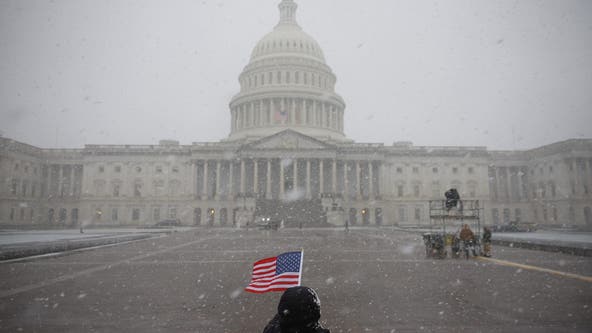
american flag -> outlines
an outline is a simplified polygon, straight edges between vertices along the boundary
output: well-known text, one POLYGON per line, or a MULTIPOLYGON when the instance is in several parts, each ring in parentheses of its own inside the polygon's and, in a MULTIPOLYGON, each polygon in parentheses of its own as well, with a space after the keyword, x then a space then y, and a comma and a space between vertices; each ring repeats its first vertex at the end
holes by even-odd
POLYGON ((293 252, 284 253, 276 257, 267 258, 254 262, 251 283, 244 289, 248 292, 257 293, 263 293, 271 291, 283 291, 292 287, 299 286, 301 280, 303 251, 293 252))
POLYGON ((286 122, 288 118, 288 112, 284 109, 275 111, 274 117, 274 121, 277 123, 282 123, 282 124, 286 122))

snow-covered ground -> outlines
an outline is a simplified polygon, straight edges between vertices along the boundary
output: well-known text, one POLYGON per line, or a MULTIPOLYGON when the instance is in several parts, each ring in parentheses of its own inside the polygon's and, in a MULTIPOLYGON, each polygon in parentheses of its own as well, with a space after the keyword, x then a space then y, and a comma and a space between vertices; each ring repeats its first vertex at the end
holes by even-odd
POLYGON ((11 230, 0 231, 0 246, 28 243, 51 242, 69 240, 77 240, 108 237, 118 237, 124 235, 143 233, 165 233, 174 230, 182 231, 188 228, 164 229, 140 229, 126 228, 124 229, 84 229, 84 233, 80 233, 80 229, 60 230, 21 231, 11 230))
POLYGON ((569 244, 570 245, 583 246, 587 245, 588 248, 592 248, 592 233, 588 232, 570 232, 548 231, 538 231, 529 233, 525 232, 519 233, 493 233, 492 239, 496 240, 513 241, 523 241, 537 243, 563 245, 569 244))

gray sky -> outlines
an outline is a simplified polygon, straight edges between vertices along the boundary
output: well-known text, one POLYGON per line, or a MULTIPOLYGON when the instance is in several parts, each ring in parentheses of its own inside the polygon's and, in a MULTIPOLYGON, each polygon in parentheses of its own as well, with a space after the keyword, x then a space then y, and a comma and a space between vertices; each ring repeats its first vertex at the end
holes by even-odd
MULTIPOLYGON (((338 80, 336 91, 346 100, 345 134, 358 142, 412 141, 415 145, 484 145, 491 149, 530 148, 570 138, 592 138, 592 0, 499 1, 295 0, 300 5, 296 16, 302 28, 319 42, 338 80)), ((217 141, 229 135, 230 118, 228 102, 239 90, 238 77, 258 40, 273 29, 279 18, 276 0, 158 0, 0 0, 0 131, 7 137, 42 147, 81 147, 85 144, 155 144, 160 139, 177 139, 183 144, 199 141, 217 141)))

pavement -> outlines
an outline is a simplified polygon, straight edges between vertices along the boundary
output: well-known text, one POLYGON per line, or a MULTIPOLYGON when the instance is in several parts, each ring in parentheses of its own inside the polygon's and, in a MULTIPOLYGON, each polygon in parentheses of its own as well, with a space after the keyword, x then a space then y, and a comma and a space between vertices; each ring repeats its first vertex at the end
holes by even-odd
MULTIPOLYGON (((190 227, 172 227, 168 228, 107 228, 85 229, 81 234, 79 229, 53 230, 22 231, 18 230, 0 230, 0 260, 8 260, 51 253, 59 253, 71 250, 119 243, 153 237, 174 232, 183 232, 193 230, 200 230, 190 227)), ((498 245, 525 248, 553 252, 560 252, 582 256, 592 256, 592 232, 538 231, 537 232, 501 233, 497 232, 492 235, 493 244, 498 245)), ((388 230, 410 232, 419 234, 433 231, 436 229, 418 228, 395 228, 385 227, 377 230, 388 230)), ((357 226, 349 229, 353 231, 376 230, 376 228, 370 227, 357 226)), ((333 228, 320 228, 316 230, 342 230, 333 228)))
POLYGON ((588 332, 592 332, 592 258, 501 246, 493 246, 493 258, 447 259, 426 258, 421 235, 388 229, 318 230, 285 229, 277 231, 214 229, 205 228, 172 233, 165 236, 54 256, 0 264, 0 332, 260 332, 275 313, 281 293, 253 294, 244 292, 254 261, 292 250, 304 248, 303 284, 314 288, 321 297, 322 323, 333 332, 588 332))

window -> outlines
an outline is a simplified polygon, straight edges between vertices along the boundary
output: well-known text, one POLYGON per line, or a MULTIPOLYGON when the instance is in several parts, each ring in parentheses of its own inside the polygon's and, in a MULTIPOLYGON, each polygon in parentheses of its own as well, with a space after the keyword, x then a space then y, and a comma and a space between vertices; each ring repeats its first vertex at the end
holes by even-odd
POLYGON ((98 196, 104 195, 105 189, 105 181, 103 180, 95 180, 94 184, 95 190, 96 195, 100 195, 98 196))
POLYGON ((177 216, 177 208, 173 206, 171 207, 169 207, 168 217, 171 219, 175 219, 177 216))
POLYGON ((421 208, 415 208, 414 217, 416 221, 419 221, 421 218, 421 208))
POLYGON ((453 167, 452 170, 453 174, 457 174, 458 172, 458 168, 457 167, 453 167))
POLYGON ((399 207, 399 220, 400 222, 404 222, 408 220, 407 219, 406 208, 402 206, 403 207, 399 207))
POLYGON ((417 167, 413 167, 412 170, 413 173, 415 174, 419 173, 419 168, 417 167))
POLYGON ((402 185, 398 185, 397 188, 397 196, 399 197, 403 197, 404 195, 404 186, 402 185))
POLYGON ((432 184, 432 197, 434 198, 438 198, 442 196, 440 184, 438 181, 433 181, 432 184))
POLYGON ((400 167, 397 167, 396 170, 397 173, 402 173, 403 171, 404 170, 400 167))
POLYGON ((19 218, 21 221, 24 220, 25 216, 25 208, 22 208, 21 206, 20 211, 19 218))
POLYGON ((521 220, 522 213, 520 208, 516 208, 515 211, 515 220, 518 222, 522 221, 521 220))
POLYGON ((154 183, 154 193, 157 197, 158 196, 164 195, 164 181, 162 180, 155 180, 154 183))
POLYGON ((112 221, 118 221, 118 208, 113 208, 112 211, 112 221))
POLYGON ((433 173, 438 173, 438 168, 437 167, 433 167, 432 170, 433 173))
POLYGON ((142 172, 142 168, 140 166, 136 166, 135 170, 137 173, 141 173, 142 172))
POLYGON ((139 221, 140 217, 140 209, 138 208, 134 208, 132 211, 132 221, 139 221))
POLYGON ((104 173, 104 166, 99 166, 98 169, 99 174, 100 173, 104 173))
POLYGON ((415 184, 413 187, 414 198, 415 197, 420 197, 420 186, 419 184, 415 184))
POLYGON ((114 170, 116 173, 120 173, 121 171, 121 166, 118 165, 114 167, 114 170))
POLYGON ((177 166, 173 166, 172 168, 172 172, 174 173, 178 173, 179 171, 179 167, 177 166))
POLYGON ((506 208, 504 208, 503 211, 503 220, 504 224, 508 224, 510 221, 510 209, 506 208))
POLYGON ((163 170, 162 166, 156 166, 155 169, 156 173, 162 173, 163 171, 163 170))
POLYGON ((499 219, 499 210, 497 208, 493 208, 495 209, 492 209, 492 218, 493 224, 499 224, 500 220, 499 219))
POLYGON ((120 184, 116 183, 114 184, 113 185, 113 196, 115 197, 119 197, 120 193, 120 184))
POLYGON ((17 194, 18 180, 14 179, 13 178, 11 185, 11 193, 12 195, 16 195, 17 194))
POLYGON ((142 195, 142 184, 137 182, 134 185, 134 197, 141 197, 142 195))
POLYGON ((155 221, 159 221, 160 219, 160 209, 159 207, 155 207, 154 209, 153 207, 153 220, 155 221))
POLYGON ((474 168, 473 167, 469 167, 468 169, 468 173, 471 174, 475 173, 474 172, 474 168))
POLYGON ((14 221, 15 217, 15 214, 16 210, 13 206, 10 210, 10 212, 9 217, 10 221, 14 221))
MULTIPOLYGON (((71 221, 73 225, 77 225, 78 223, 78 217, 79 213, 78 208, 73 208, 71 211, 71 221)), ((32 215, 32 212, 31 213, 32 215)))
POLYGON ((67 210, 65 208, 61 208, 59 211, 59 221, 62 225, 63 224, 66 222, 67 218, 67 210))

